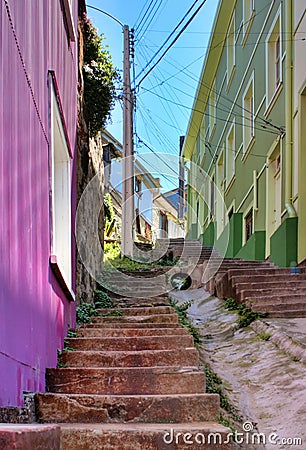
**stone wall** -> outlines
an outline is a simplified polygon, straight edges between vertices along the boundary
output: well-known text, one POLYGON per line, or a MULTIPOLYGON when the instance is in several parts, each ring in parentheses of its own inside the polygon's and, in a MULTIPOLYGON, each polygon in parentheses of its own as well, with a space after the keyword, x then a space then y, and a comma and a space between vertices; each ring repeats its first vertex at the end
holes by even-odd
POLYGON ((95 139, 89 138, 87 117, 86 116, 86 106, 84 102, 84 87, 82 71, 84 49, 83 26, 82 19, 85 12, 85 3, 79 7, 79 22, 78 26, 79 40, 79 78, 78 89, 79 93, 78 114, 78 151, 77 174, 77 197, 79 212, 78 217, 82 219, 76 221, 77 258, 76 291, 77 302, 86 301, 92 302, 93 296, 93 292, 96 286, 95 278, 92 275, 100 272, 103 266, 103 256, 102 252, 103 238, 103 185, 104 179, 102 142, 100 134, 95 139), (94 232, 97 226, 98 221, 99 236, 97 237, 94 232))

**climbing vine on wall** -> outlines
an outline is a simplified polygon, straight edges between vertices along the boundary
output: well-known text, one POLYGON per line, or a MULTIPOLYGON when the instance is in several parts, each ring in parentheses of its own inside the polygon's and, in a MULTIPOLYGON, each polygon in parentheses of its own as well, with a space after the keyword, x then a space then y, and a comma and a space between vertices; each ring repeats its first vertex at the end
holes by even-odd
POLYGON ((110 118, 110 113, 114 106, 116 95, 115 83, 119 80, 119 73, 115 68, 112 61, 111 55, 104 42, 105 38, 103 34, 99 35, 96 28, 92 24, 89 19, 85 18, 84 23, 84 62, 83 66, 84 86, 84 94, 89 123, 89 132, 90 136, 95 136, 105 125, 110 118))

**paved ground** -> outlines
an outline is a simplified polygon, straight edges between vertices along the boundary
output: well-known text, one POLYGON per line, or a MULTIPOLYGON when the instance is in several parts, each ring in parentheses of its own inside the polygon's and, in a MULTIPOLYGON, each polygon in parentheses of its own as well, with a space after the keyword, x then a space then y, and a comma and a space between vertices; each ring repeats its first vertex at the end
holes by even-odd
MULTIPOLYGON (((258 430, 266 435, 267 443, 265 449, 306 449, 306 319, 264 319, 264 322, 258 321, 247 328, 235 331, 236 314, 225 309, 222 301, 209 295, 204 288, 191 290, 178 292, 172 295, 183 301, 188 299, 194 301, 190 309, 190 316, 201 331, 205 356, 214 371, 223 379, 227 394, 234 405, 252 422, 256 423, 258 430), (271 335, 270 339, 266 341, 260 338, 267 334, 271 335), (291 444, 295 438, 301 439, 302 443, 291 444), (287 440, 285 444, 281 443, 281 439, 287 440)), ((244 448, 257 448, 252 446, 244 448)))

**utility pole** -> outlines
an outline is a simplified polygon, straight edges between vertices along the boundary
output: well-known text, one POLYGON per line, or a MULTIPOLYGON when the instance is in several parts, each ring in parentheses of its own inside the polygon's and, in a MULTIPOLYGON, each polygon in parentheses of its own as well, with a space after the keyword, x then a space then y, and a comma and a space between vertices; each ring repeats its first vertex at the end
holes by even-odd
POLYGON ((134 238, 134 162, 133 139, 133 99, 131 90, 130 71, 131 64, 130 59, 130 33, 129 28, 126 24, 123 28, 124 34, 124 63, 123 70, 124 74, 123 87, 123 153, 122 176, 122 219, 121 244, 122 256, 127 256, 132 258, 133 254, 134 238))
POLYGON ((180 136, 180 146, 179 167, 179 175, 178 206, 178 219, 182 219, 184 218, 185 196, 185 177, 182 150, 184 142, 184 136, 180 136))

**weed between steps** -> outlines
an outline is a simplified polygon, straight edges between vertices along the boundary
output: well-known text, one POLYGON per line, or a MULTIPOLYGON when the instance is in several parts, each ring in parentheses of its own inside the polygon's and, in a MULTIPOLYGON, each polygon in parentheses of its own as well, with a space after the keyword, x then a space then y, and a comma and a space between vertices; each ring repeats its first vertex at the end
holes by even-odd
POLYGON ((233 433, 236 431, 235 422, 240 424, 243 423, 243 419, 235 407, 231 403, 229 399, 226 395, 224 391, 224 387, 222 379, 211 369, 207 363, 200 362, 200 366, 202 366, 205 373, 206 379, 206 392, 209 393, 218 394, 220 398, 220 406, 223 411, 219 415, 218 419, 221 424, 231 429, 233 433))
POLYGON ((229 298, 224 301, 225 306, 228 310, 237 312, 238 314, 237 324, 235 328, 237 330, 246 327, 256 320, 267 317, 268 313, 261 313, 255 312, 250 309, 246 306, 245 302, 238 304, 235 299, 231 298, 229 298))
POLYGON ((191 305, 191 301, 187 301, 183 303, 180 305, 178 305, 178 301, 173 299, 170 299, 170 305, 178 316, 179 324, 180 322, 181 326, 187 329, 190 335, 192 335, 194 339, 194 343, 197 348, 201 343, 201 336, 198 328, 196 328, 188 318, 187 315, 187 311, 191 305))

